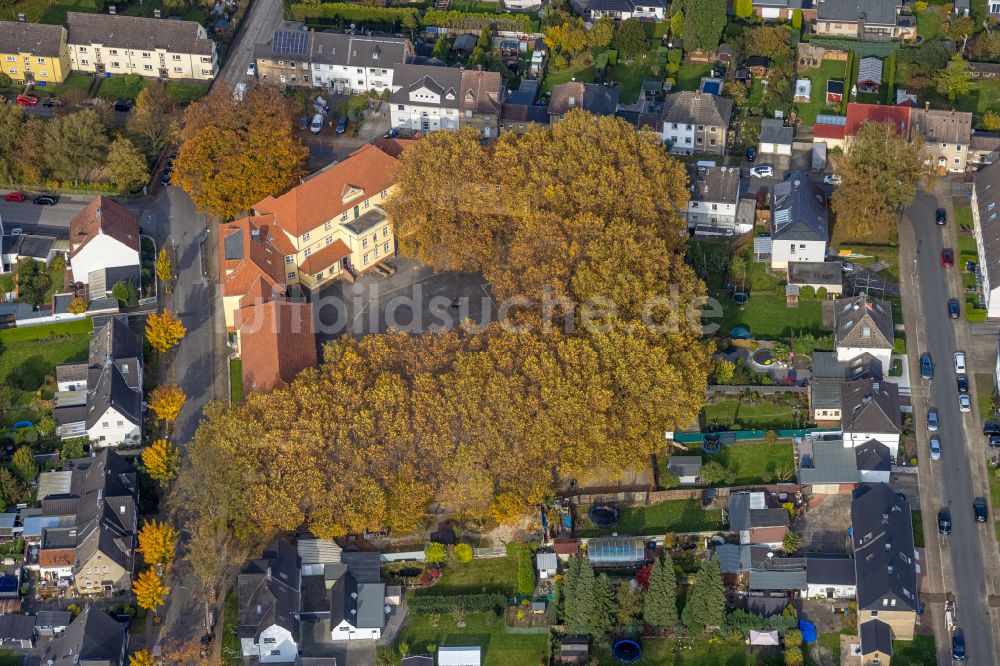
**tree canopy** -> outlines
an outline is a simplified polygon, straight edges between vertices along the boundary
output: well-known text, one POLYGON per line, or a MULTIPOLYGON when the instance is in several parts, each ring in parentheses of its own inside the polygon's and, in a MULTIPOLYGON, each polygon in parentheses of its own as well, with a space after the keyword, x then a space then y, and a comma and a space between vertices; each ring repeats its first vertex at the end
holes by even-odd
POLYGON ((683 0, 684 21, 683 30, 683 38, 685 49, 691 50, 712 51, 719 45, 727 19, 727 0, 683 0))

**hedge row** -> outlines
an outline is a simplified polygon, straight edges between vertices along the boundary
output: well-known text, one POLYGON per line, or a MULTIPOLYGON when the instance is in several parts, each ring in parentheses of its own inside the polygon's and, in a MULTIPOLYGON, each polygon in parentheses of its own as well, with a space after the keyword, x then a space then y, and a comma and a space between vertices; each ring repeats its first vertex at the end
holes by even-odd
POLYGON ((413 8, 378 7, 355 4, 333 2, 320 4, 302 3, 292 4, 290 8, 292 15, 296 20, 319 19, 340 19, 351 22, 366 22, 399 23, 408 15, 419 20, 419 11, 413 8))
POLYGON ((526 596, 533 594, 535 587, 535 571, 533 563, 533 548, 527 544, 517 543, 509 543, 506 548, 508 556, 516 558, 517 562, 517 587, 519 595, 526 596))
POLYGON ((450 612, 460 607, 470 613, 478 613, 498 611, 504 608, 508 602, 505 595, 497 593, 485 594, 456 595, 444 596, 415 596, 407 603, 410 611, 417 614, 430 614, 450 612))
POLYGON ((479 30, 483 27, 495 25, 499 30, 516 31, 527 33, 533 32, 535 28, 535 23, 529 15, 521 14, 468 13, 454 10, 429 10, 424 15, 421 23, 425 26, 430 26, 479 30))

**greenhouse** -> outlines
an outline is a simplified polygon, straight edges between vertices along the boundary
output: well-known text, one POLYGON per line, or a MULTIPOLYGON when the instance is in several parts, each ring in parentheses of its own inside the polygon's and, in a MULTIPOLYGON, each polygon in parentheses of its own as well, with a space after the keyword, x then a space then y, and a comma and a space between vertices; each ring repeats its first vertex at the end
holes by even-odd
POLYGON ((594 566, 611 566, 633 564, 638 564, 646 559, 646 541, 639 537, 610 537, 591 539, 587 544, 587 554, 588 558, 594 566))

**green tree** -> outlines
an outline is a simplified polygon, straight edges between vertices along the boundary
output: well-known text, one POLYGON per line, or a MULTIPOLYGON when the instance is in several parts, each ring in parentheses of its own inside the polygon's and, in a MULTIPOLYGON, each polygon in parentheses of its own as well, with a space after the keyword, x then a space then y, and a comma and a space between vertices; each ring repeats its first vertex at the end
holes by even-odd
POLYGON ((641 588, 629 581, 620 583, 616 586, 616 594, 617 602, 616 619, 618 625, 627 627, 631 625, 641 618, 644 608, 644 594, 641 588))
POLYGON ((443 62, 448 62, 450 55, 450 45, 445 36, 440 36, 436 42, 432 53, 432 57, 442 61, 443 62))
POLYGON ((787 553, 791 554, 799 550, 801 546, 801 538, 797 533, 789 531, 785 535, 783 539, 782 547, 787 553))
POLYGON ((133 307, 138 305, 138 293, 134 280, 124 280, 114 284, 111 292, 112 296, 126 306, 133 307))
POLYGON ((160 156, 168 144, 176 140, 179 132, 176 119, 177 106, 175 102, 166 92, 165 84, 159 80, 149 80, 139 94, 127 125, 127 136, 146 158, 148 163, 154 163, 160 156))
POLYGON ((419 21, 414 13, 406 13, 401 20, 401 28, 412 36, 415 31, 419 28, 419 21))
POLYGON ((31 450, 27 447, 21 447, 15 451, 12 457, 11 464, 11 468, 15 475, 24 483, 28 483, 36 478, 38 472, 37 465, 35 464, 31 450))
POLYGON ((587 34, 587 41, 589 46, 594 47, 607 47, 611 44, 615 31, 615 20, 609 17, 601 17, 596 20, 587 34))
POLYGON ((607 574, 603 573, 595 579, 594 589, 594 605, 589 629, 591 634, 598 637, 602 637, 609 633, 615 626, 615 618, 618 608, 615 596, 615 590, 607 574))
POLYGON ((444 544, 436 542, 429 542, 425 549, 425 556, 427 561, 431 563, 442 563, 446 561, 447 557, 447 551, 444 544))
POLYGON ((666 552, 654 562, 650 573, 649 584, 644 597, 643 617, 646 623, 660 629, 671 629, 678 624, 676 588, 676 576, 672 559, 669 553, 666 552))
POLYGON ((621 56, 631 60, 646 51, 646 35, 642 24, 638 19, 630 18, 620 23, 615 30, 611 45, 620 52, 621 56))
POLYGON ((705 628, 721 626, 725 619, 726 598, 718 558, 713 557, 708 562, 703 563, 696 580, 690 592, 682 614, 682 622, 694 633, 701 633, 705 628))
POLYGON ((8 468, 0 468, 0 495, 6 507, 19 502, 22 494, 22 486, 8 468))
POLYGON ((460 562, 465 563, 471 562, 475 556, 472 548, 469 544, 461 543, 455 546, 453 550, 454 555, 460 562))
POLYGON ((12 84, 12 79, 5 73, 0 72, 0 87, 10 87, 12 84))
POLYGON ((121 137, 113 141, 109 149, 105 167, 111 180, 120 191, 125 193, 134 192, 146 184, 149 179, 149 173, 145 157, 128 138, 121 137))
POLYGON ((741 83, 735 81, 731 81, 724 84, 723 89, 723 95, 732 100, 736 107, 742 110, 747 106, 749 100, 746 86, 741 83))
POLYGON ((55 432, 57 425, 55 419, 49 415, 45 415, 39 419, 36 425, 36 429, 41 436, 48 436, 55 432))
POLYGON ((802 666, 804 663, 804 656, 801 647, 786 647, 784 655, 784 662, 785 666, 802 666))
POLYGON ((686 50, 712 51, 718 46, 727 20, 727 0, 683 0, 684 23, 683 34, 684 46, 686 50))
POLYGON ((678 10, 671 16, 670 23, 670 35, 676 37, 680 37, 683 31, 685 23, 685 17, 683 11, 678 10))
POLYGON ((574 575, 570 578, 571 573, 567 572, 567 579, 572 581, 563 591, 566 596, 565 607, 565 624, 572 633, 589 633, 593 623, 593 614, 595 606, 595 590, 596 580, 593 569, 589 561, 574 558, 576 562, 574 575))
POLYGON ((488 54, 492 51, 492 32, 490 26, 484 26, 481 30, 477 40, 476 47, 481 49, 488 54))
POLYGON ((797 629, 790 629, 785 632, 783 641, 786 648, 793 647, 800 647, 803 641, 802 632, 797 629))
POLYGON ((24 124, 24 115, 22 107, 11 104, 2 104, 0 108, 0 180, 11 182, 15 180, 17 160, 15 158, 16 150, 24 124))
POLYGON ((103 164, 108 144, 108 140, 105 128, 96 111, 92 109, 86 109, 63 116, 58 116, 48 121, 45 126, 45 152, 48 164, 54 175, 61 179, 70 180, 75 184, 91 175, 95 169, 103 164))
POLYGON ((752 0, 735 0, 733 4, 735 15, 744 19, 752 15, 753 11, 752 0))
POLYGON ((711 461, 703 465, 701 476, 703 482, 709 485, 722 484, 731 485, 735 480, 735 473, 732 469, 725 467, 721 464, 715 461, 711 461))
POLYGON ((976 25, 972 17, 964 16, 952 16, 949 22, 943 26, 943 34, 948 39, 957 42, 962 42, 975 32, 976 25))
POLYGON ((659 480, 659 484, 662 489, 667 490, 675 488, 681 483, 678 475, 666 468, 660 475, 659 480))
POLYGON ((18 260, 17 269, 18 301, 38 306, 44 303, 52 283, 50 275, 45 264, 30 258, 18 260))
POLYGON ((86 454, 87 442, 86 438, 81 438, 67 439, 63 444, 60 455, 63 460, 69 460, 83 458, 86 454))
POLYGON ((946 94, 951 102, 955 102, 958 97, 967 95, 971 89, 972 76, 967 61, 957 51, 952 57, 947 66, 937 74, 936 82, 938 92, 946 94))
POLYGON ((735 364, 729 360, 723 359, 718 359, 714 362, 713 369, 713 375, 717 384, 729 384, 733 380, 735 373, 735 364))
POLYGON ((803 14, 801 9, 794 9, 792 16, 792 27, 796 32, 801 31, 803 20, 803 14))
POLYGON ((995 131, 1000 130, 1000 113, 992 111, 987 111, 982 115, 981 123, 984 130, 991 131, 995 131))
POLYGON ((745 34, 745 51, 748 56, 763 56, 775 60, 788 55, 790 51, 790 34, 785 28, 778 26, 761 26, 749 29, 745 34))

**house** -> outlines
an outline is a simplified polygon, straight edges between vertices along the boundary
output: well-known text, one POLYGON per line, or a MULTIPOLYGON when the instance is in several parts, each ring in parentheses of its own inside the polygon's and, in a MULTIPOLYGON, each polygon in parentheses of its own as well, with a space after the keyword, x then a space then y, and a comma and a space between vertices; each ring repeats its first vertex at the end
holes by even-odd
POLYGON ((856 595, 856 574, 854 561, 847 555, 835 554, 807 553, 805 557, 806 563, 806 571, 807 587, 803 589, 803 596, 812 599, 820 598, 833 599, 854 599, 856 595))
POLYGON ((888 484, 863 484, 853 493, 851 509, 851 538, 857 585, 857 607, 859 624, 863 632, 866 623, 877 620, 889 626, 892 640, 912 640, 918 605, 916 564, 910 506, 888 484))
POLYGON ((460 127, 471 126, 480 130, 484 138, 496 137, 498 132, 503 83, 499 73, 424 65, 407 64, 396 67, 393 72, 390 105, 391 127, 418 131, 455 130, 460 127))
POLYGON ((770 550, 751 548, 751 565, 748 573, 746 586, 748 594, 754 596, 777 597, 798 597, 807 586, 806 560, 798 557, 782 557, 770 550))
POLYGON ((827 81, 826 88, 825 101, 827 105, 839 106, 843 102, 844 88, 844 80, 838 80, 830 79, 827 81))
POLYGON ((559 559, 556 553, 536 553, 536 567, 539 573, 539 579, 545 579, 554 578, 558 572, 558 563, 559 559))
POLYGON ((215 42, 209 37, 204 27, 195 21, 171 20, 120 15, 68 12, 67 19, 70 66, 74 71, 90 72, 102 78, 107 75, 136 74, 149 78, 179 80, 213 80, 218 71, 218 61, 215 42))
POLYGON ((826 380, 833 379, 840 380, 875 379, 883 378, 884 374, 881 362, 869 353, 863 353, 855 358, 843 361, 838 360, 836 351, 830 352, 815 352, 813 356, 813 378, 817 380, 826 380))
POLYGON ((609 17, 619 21, 635 18, 641 20, 662 21, 665 17, 666 9, 663 0, 590 0, 589 5, 590 19, 594 20, 604 17, 609 17))
POLYGON ((877 93, 881 90, 883 63, 881 59, 874 57, 865 57, 860 60, 858 77, 856 82, 858 92, 863 93, 877 93))
POLYGON ((21 260, 30 259, 48 265, 55 256, 59 254, 65 256, 65 241, 61 241, 54 236, 19 233, 0 236, 2 264, 2 273, 8 273, 13 271, 21 260))
POLYGON ((791 21, 796 10, 801 11, 803 18, 803 24, 806 25, 815 19, 816 12, 814 3, 809 0, 753 0, 752 4, 755 15, 763 19, 774 19, 786 21, 791 21))
POLYGON ((810 287, 818 294, 823 293, 828 297, 838 298, 843 291, 843 276, 842 265, 839 261, 801 262, 796 261, 788 263, 788 284, 798 286, 799 288, 810 287))
POLYGON ((99 609, 87 604, 81 613, 69 624, 64 634, 47 643, 39 657, 40 663, 55 666, 126 666, 127 662, 128 634, 126 626, 99 609))
POLYGON ((780 548, 790 525, 788 511, 782 508, 769 508, 766 504, 765 492, 738 492, 729 495, 727 511, 730 531, 739 532, 741 544, 763 545, 772 548, 780 548))
POLYGON ((662 138, 668 144, 671 152, 684 154, 705 153, 721 155, 725 153, 728 129, 733 106, 732 100, 721 96, 689 91, 667 94, 664 98, 662 120, 663 125, 662 138))
POLYGON ((702 460, 701 456, 671 456, 668 462, 668 470, 678 477, 680 484, 685 485, 693 485, 699 483, 702 466, 702 460))
POLYGON ((892 126, 899 135, 908 138, 910 134, 910 108, 903 106, 886 106, 874 104, 848 103, 844 135, 844 140, 848 142, 855 136, 863 125, 868 122, 875 122, 886 123, 892 126))
POLYGON ((687 167, 690 185, 690 196, 687 206, 687 219, 688 229, 699 235, 729 235, 746 233, 752 229, 752 219, 745 223, 738 223, 737 215, 740 198, 741 181, 739 168, 689 165, 687 167))
MULTIPOLYGON (((72 271, 74 282, 89 283, 92 275, 101 276, 106 269, 121 268, 137 273, 140 265, 140 237, 138 217, 124 206, 105 196, 97 196, 79 213, 70 221, 70 242, 69 265, 72 271)), ((91 299, 105 296, 106 292, 91 294, 91 299)))
POLYGON ((816 146, 821 145, 829 149, 838 148, 843 148, 846 140, 846 116, 842 116, 825 114, 819 114, 813 127, 814 139, 814 152, 816 152, 816 146))
POLYGON ((981 293, 984 300, 988 318, 1000 318, 1000 222, 998 218, 1000 202, 1000 161, 996 161, 983 168, 974 175, 971 206, 978 257, 977 268, 977 277, 981 282, 981 293))
POLYGON ((830 424, 835 424, 839 425, 841 417, 841 406, 840 381, 817 378, 810 382, 808 390, 810 421, 822 426, 830 424))
POLYGON ((993 17, 1000 17, 1000 0, 988 0, 987 3, 986 9, 988 16, 993 17))
POLYGON ((856 456, 856 462, 861 482, 866 483, 889 483, 892 469, 892 453, 890 448, 880 441, 873 439, 854 448, 856 456))
POLYGON ((967 161, 967 168, 980 168, 997 160, 998 155, 997 151, 1000 150, 1000 134, 988 132, 974 132, 971 138, 969 148, 969 155, 967 161))
POLYGON ((470 647, 439 647, 437 651, 438 662, 438 666, 481 666, 481 648, 477 646, 470 647))
POLYGON ((972 137, 972 113, 938 109, 930 109, 928 102, 923 109, 912 109, 910 113, 910 124, 911 134, 922 136, 927 163, 939 170, 960 173, 965 172, 968 162, 972 137))
POLYGON ((386 597, 384 584, 381 580, 379 554, 375 552, 344 552, 341 557, 346 569, 336 580, 332 588, 332 604, 330 621, 332 641, 363 639, 378 640, 386 622, 385 601, 386 597))
POLYGON ((744 61, 744 66, 749 72, 752 77, 759 78, 763 78, 767 76, 770 68, 770 59, 764 56, 751 56, 744 61))
POLYGON ((88 361, 84 363, 66 364, 57 367, 57 381, 63 386, 56 395, 53 414, 57 424, 57 433, 63 440, 78 437, 86 437, 98 447, 138 444, 141 440, 143 383, 142 342, 129 327, 126 318, 116 316, 108 319, 92 336, 88 361))
POLYGON ((877 359, 884 371, 891 367, 891 358, 895 334, 891 307, 888 302, 869 296, 863 292, 857 296, 838 299, 834 302, 834 340, 838 361, 850 361, 867 353, 877 359))
MULTIPOLYGON (((499 127, 499 132, 514 132, 520 134, 527 132, 533 125, 547 125, 549 121, 549 114, 546 107, 532 104, 516 104, 504 103, 501 113, 499 127)), ((528 81, 522 80, 522 86, 528 81)))
POLYGON ((809 488, 810 493, 817 495, 833 495, 850 493, 860 481, 860 475, 857 466, 857 454, 855 450, 844 446, 841 436, 811 436, 805 438, 798 446, 797 472, 796 476, 799 483, 809 488))
MULTIPOLYGON (((250 218, 280 257, 284 254, 284 283, 290 288, 312 291, 336 279, 354 280, 357 275, 377 267, 395 254, 395 237, 392 224, 380 206, 388 197, 394 186, 398 160, 375 145, 367 144, 342 161, 330 165, 304 179, 301 183, 282 194, 268 197, 253 205, 250 218)), ((236 325, 227 318, 227 327, 236 325)))
POLYGON ((300 561, 296 548, 293 544, 280 540, 272 544, 263 554, 263 559, 248 562, 237 578, 238 613, 239 621, 237 629, 243 657, 256 657, 263 663, 293 662, 298 652, 298 615, 300 607, 300 561))
POLYGON ((794 132, 793 126, 785 126, 783 120, 779 118, 766 118, 761 121, 761 129, 759 145, 759 153, 764 154, 791 155, 794 132))
POLYGON ((70 62, 67 41, 67 31, 63 26, 15 21, 0 21, 0 60, 3 64, 2 72, 18 83, 58 84, 63 82, 70 72, 70 62))
POLYGON ((860 625, 860 636, 861 662, 863 666, 885 666, 891 663, 893 634, 891 626, 887 623, 880 620, 871 620, 860 625))
POLYGON ((581 109, 595 115, 614 115, 618 105, 619 95, 619 89, 596 84, 587 84, 579 82, 570 82, 554 86, 547 106, 550 122, 554 123, 562 119, 569 112, 575 109, 581 109))
MULTIPOLYGON (((135 549, 138 526, 138 484, 136 471, 130 463, 113 451, 105 448, 90 457, 67 461, 61 470, 44 472, 39 475, 37 496, 41 503, 40 536, 31 540, 25 567, 39 572, 41 590, 73 588, 77 595, 108 595, 129 590, 136 557, 135 549)), ((68 638, 74 629, 71 624, 65 633, 68 638)), ((53 624, 52 631, 56 633, 59 625, 53 624)))
POLYGON ((13 614, 2 614, 0 618, 0 646, 24 650, 30 650, 34 644, 34 632, 35 618, 27 615, 13 614))
POLYGON ((824 262, 826 255, 829 228, 828 224, 826 199, 822 191, 815 187, 806 172, 792 171, 785 180, 774 185, 771 206, 771 234, 772 246, 771 263, 772 269, 787 269, 790 262, 824 262))
POLYGON ((898 384, 872 379, 865 379, 842 383, 841 388, 841 425, 843 432, 843 442, 845 447, 857 447, 874 438, 889 448, 891 457, 896 458, 902 429, 898 384))
POLYGON ((813 25, 815 34, 828 37, 844 37, 875 41, 884 41, 892 39, 907 40, 915 38, 917 34, 915 17, 902 14, 903 0, 866 0, 862 2, 855 0, 823 0, 817 4, 816 19, 813 25))
POLYGON ((57 637, 63 635, 71 621, 72 617, 70 613, 65 611, 40 611, 35 615, 34 630, 37 637, 45 638, 57 637))

